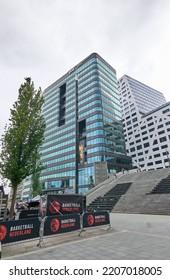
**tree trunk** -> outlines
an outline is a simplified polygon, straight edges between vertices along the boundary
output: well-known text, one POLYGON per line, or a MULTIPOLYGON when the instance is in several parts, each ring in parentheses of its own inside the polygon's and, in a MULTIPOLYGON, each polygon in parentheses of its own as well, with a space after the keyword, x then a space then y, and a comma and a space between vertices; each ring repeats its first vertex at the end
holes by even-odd
POLYGON ((13 218, 14 214, 14 208, 16 197, 17 189, 18 188, 13 186, 12 189, 13 191, 11 203, 10 214, 9 215, 11 220, 13 218))

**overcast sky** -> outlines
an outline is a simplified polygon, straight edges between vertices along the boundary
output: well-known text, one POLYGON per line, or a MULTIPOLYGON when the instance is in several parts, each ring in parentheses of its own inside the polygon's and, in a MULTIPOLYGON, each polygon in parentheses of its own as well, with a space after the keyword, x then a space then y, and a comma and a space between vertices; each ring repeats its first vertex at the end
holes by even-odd
POLYGON ((117 79, 126 74, 164 93, 167 101, 170 101, 170 80, 169 76, 170 60, 170 0, 48 0, 0 0, 0 97, 1 102, 0 113, 0 136, 4 131, 4 126, 8 121, 13 103, 17 100, 18 94, 18 90, 25 77, 32 77, 37 89, 40 85, 43 90, 73 67, 92 52, 97 52, 109 63, 117 70, 117 79))

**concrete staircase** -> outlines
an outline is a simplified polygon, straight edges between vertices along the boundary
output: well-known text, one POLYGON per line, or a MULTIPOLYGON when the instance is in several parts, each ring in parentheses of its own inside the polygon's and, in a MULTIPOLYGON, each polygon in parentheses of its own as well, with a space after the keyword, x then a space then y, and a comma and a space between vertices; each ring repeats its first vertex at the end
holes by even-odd
POLYGON ((170 194, 170 174, 169 176, 161 180, 155 187, 151 192, 150 194, 170 194))
POLYGON ((121 197, 121 196, 125 194, 129 188, 131 184, 132 183, 121 183, 123 184, 118 184, 115 186, 105 194, 103 195, 105 196, 100 196, 98 197, 89 204, 86 208, 86 210, 90 211, 97 210, 107 210, 111 212, 111 211, 118 202, 121 197))
POLYGON ((135 179, 126 195, 119 200, 119 204, 114 207, 113 212, 136 213, 149 214, 170 215, 170 194, 155 194, 153 195, 149 194, 162 179, 168 177, 169 174, 170 176, 170 169, 159 169, 161 170, 149 171, 145 172, 137 173, 135 179))
POLYGON ((95 199, 99 196, 103 196, 107 192, 118 184, 123 183, 132 183, 130 187, 126 193, 122 195, 114 207, 112 212, 123 213, 134 213, 151 214, 170 215, 170 194, 149 194, 162 179, 167 178, 170 174, 170 168, 166 168, 168 169, 163 169, 148 171, 139 172, 135 171, 130 171, 123 174, 121 173, 117 174, 117 179, 114 177, 112 177, 107 180, 88 192, 86 200, 87 202, 87 206, 95 199))

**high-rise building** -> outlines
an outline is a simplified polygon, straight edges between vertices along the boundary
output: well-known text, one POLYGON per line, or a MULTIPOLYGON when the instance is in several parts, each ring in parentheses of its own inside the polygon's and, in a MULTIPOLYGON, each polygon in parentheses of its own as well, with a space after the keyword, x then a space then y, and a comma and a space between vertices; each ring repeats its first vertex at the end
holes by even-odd
POLYGON ((120 93, 121 107, 123 118, 124 132, 126 143, 126 150, 128 155, 132 157, 132 165, 144 170, 155 169, 169 167, 170 137, 170 103, 167 104, 163 94, 126 75, 124 75, 119 81, 118 89, 120 93))
POLYGON ((123 168, 130 168, 131 160, 126 154, 121 112, 120 107, 119 95, 116 76, 116 71, 101 57, 97 54, 93 53, 78 64, 46 89, 43 94, 45 100, 43 112, 46 122, 46 128, 44 142, 41 151, 41 162, 46 167, 41 174, 41 179, 46 190, 51 191, 67 188, 75 189, 76 161, 78 164, 78 181, 79 193, 86 192, 92 186, 107 178, 109 173, 115 173, 119 171, 123 168), (76 154, 76 147, 78 148, 76 154))

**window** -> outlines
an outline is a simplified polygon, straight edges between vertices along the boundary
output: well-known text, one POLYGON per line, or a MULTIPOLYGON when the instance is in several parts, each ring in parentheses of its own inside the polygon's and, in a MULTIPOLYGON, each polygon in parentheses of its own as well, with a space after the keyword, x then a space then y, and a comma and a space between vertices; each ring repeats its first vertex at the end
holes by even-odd
POLYGON ((159 138, 159 140, 161 143, 167 141, 167 140, 166 136, 159 138))
POLYGON ((144 144, 145 149, 147 147, 149 147, 149 142, 145 143, 144 144))
POLYGON ((161 164, 162 162, 160 159, 159 161, 155 161, 155 164, 161 164))
POLYGON ((148 117, 150 118, 147 118, 147 122, 148 121, 152 120, 152 117, 148 117))
POLYGON ((146 128, 146 124, 145 126, 142 126, 141 129, 142 130, 146 128))
POLYGON ((133 118, 132 121, 135 122, 137 121, 137 117, 135 118, 133 118))
POLYGON ((61 126, 65 124, 65 112, 66 96, 66 83, 64 84, 60 87, 60 98, 59 113, 59 122, 58 126, 61 126))
POLYGON ((141 153, 138 153, 138 157, 139 156, 143 155, 143 152, 139 152, 141 153))
POLYGON ((158 135, 164 134, 166 132, 163 130, 159 132, 158 131, 158 135))
POLYGON ((169 112, 170 109, 168 108, 162 112, 164 114, 168 112, 169 112))
POLYGON ((155 153, 154 158, 160 157, 160 154, 156 154, 155 153))
POLYGON ((163 149, 168 148, 168 145, 164 145, 160 147, 163 149))
POLYGON ((157 148, 153 148, 153 151, 158 151, 159 149, 159 147, 155 147, 157 148))
POLYGON ((148 123, 148 127, 154 125, 154 123, 152 122, 150 123, 148 123))
POLYGON ((141 142, 141 139, 137 139, 139 140, 136 140, 136 144, 137 143, 141 142))
POLYGON ((140 134, 136 134, 135 137, 136 138, 140 137, 140 134))
POLYGON ((147 134, 147 131, 143 131, 145 132, 142 132, 142 136, 143 135, 147 134))
POLYGON ((135 150, 135 148, 134 147, 129 150, 132 152, 136 151, 135 150))
POLYGON ((138 150, 142 149, 142 145, 138 145, 140 146, 137 146, 137 150, 138 150))
POLYGON ((153 164, 154 163, 151 162, 147 163, 147 166, 152 166, 153 164))
POLYGON ((158 143, 157 139, 156 138, 153 143, 153 145, 159 144, 158 143))

